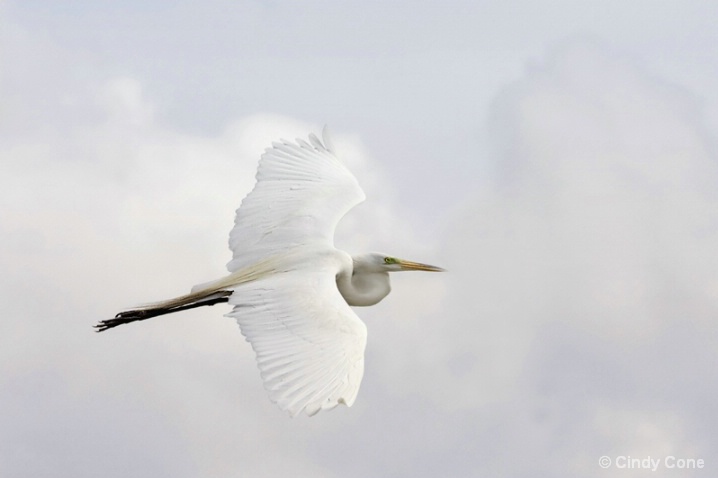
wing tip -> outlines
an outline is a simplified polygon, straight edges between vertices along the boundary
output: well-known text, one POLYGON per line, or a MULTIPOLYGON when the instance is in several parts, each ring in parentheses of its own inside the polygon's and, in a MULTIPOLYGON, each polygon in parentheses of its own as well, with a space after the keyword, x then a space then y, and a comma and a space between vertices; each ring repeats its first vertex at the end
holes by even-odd
POLYGON ((332 140, 332 137, 327 124, 324 124, 322 131, 322 137, 325 148, 330 152, 336 155, 336 150, 332 140))

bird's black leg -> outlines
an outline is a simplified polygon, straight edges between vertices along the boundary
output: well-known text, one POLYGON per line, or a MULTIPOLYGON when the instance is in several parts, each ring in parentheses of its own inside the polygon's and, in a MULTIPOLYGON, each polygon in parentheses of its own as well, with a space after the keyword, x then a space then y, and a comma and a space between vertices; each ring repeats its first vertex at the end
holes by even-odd
POLYGON ((181 306, 170 308, 152 308, 132 310, 118 313, 114 318, 100 321, 95 327, 96 332, 101 332, 114 327, 132 322, 144 320, 163 315, 204 306, 211 306, 220 303, 228 302, 231 291, 225 291, 228 295, 221 297, 216 297, 206 300, 201 300, 197 302, 181 306))

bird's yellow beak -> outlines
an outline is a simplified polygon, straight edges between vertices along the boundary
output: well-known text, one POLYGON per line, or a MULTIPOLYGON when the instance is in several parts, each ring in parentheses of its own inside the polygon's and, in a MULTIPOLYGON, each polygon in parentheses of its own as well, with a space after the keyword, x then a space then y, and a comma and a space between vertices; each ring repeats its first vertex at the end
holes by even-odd
POLYGON ((410 271, 422 271, 437 272, 441 272, 445 271, 445 269, 435 266, 404 260, 397 260, 397 264, 401 267, 401 270, 410 271))

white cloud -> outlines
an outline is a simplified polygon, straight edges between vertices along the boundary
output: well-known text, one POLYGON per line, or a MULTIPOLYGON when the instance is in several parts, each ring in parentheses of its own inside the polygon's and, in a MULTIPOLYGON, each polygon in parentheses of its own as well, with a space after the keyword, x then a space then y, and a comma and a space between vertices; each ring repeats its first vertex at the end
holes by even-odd
MULTIPOLYGON (((586 404, 563 402, 576 384, 570 375, 562 377, 563 363, 578 362, 576 373, 606 381, 608 389, 597 391, 587 382, 578 400, 595 400, 634 410, 648 407, 652 379, 672 382, 682 376, 708 375, 704 353, 716 358, 706 347, 705 333, 714 337, 714 320, 718 307, 713 293, 718 275, 718 203, 714 192, 718 177, 711 137, 706 136, 696 99, 680 89, 662 84, 613 51, 593 44, 574 44, 558 49, 544 66, 531 71, 522 81, 507 89, 494 105, 495 129, 505 141, 498 145, 497 181, 494 190, 480 197, 465 212, 464 220, 455 226, 448 265, 451 271, 441 319, 433 317, 431 339, 423 347, 405 348, 405 369, 418 366, 437 406, 470 410, 487 402, 514 400, 517 407, 532 407, 545 392, 570 408, 559 411, 567 416, 586 404), (575 344, 557 357, 552 349, 564 340, 550 334, 556 324, 575 330, 575 344), (694 358, 666 371, 666 346, 694 358), (625 363, 622 378, 613 383, 599 364, 625 363), (598 339, 594 365, 583 361, 581 348, 598 339), (552 390, 540 392, 526 386, 554 375, 552 390), (536 366, 542 356, 553 356, 550 362, 536 366)), ((655 402, 691 422, 690 398, 706 392, 690 388, 683 399, 671 396, 658 397, 655 402)), ((672 446, 681 451, 704 439, 684 423, 672 446)), ((576 437, 591 443, 596 438, 579 423, 568 425, 576 437)), ((637 436, 631 446, 663 452, 665 447, 637 436)), ((560 448, 562 455, 576 454, 581 441, 560 448)), ((718 384, 711 380, 704 385, 714 390, 718 384)), ((649 414, 641 428, 653 423, 649 414)), ((418 393, 418 379, 409 388, 418 393)))
MULTIPOLYGON (((27 459, 8 459, 9 469, 32 472, 58 466, 53 460, 66 460, 65 473, 77 472, 84 454, 97 456, 86 465, 97 472, 104 472, 104 463, 121 469, 130 454, 140 453, 131 442, 159 441, 169 448, 133 471, 139 474, 231 475, 237 469, 252 475, 326 476, 329 472, 306 456, 306 448, 295 444, 356 418, 339 414, 331 421, 314 420, 313 425, 287 419, 265 396, 250 348, 221 306, 177 319, 93 336, 90 325, 124 307, 184 293, 196 283, 224 275, 229 255, 226 239, 240 201, 253 185, 257 161, 264 148, 281 137, 301 137, 322 127, 279 115, 262 113, 233 122, 214 138, 181 134, 159 123, 139 81, 123 76, 92 89, 76 104, 97 121, 83 123, 65 137, 54 137, 45 145, 42 135, 19 139, 4 146, 2 202, 12 206, 1 212, 6 245, 0 259, 7 274, 3 300, 9 315, 4 319, 2 382, 10 387, 16 382, 16 394, 3 396, 4 405, 22 418, 0 438, 6 444, 19 432, 34 440, 36 426, 54 430, 45 445, 64 455, 41 460, 42 449, 27 443, 27 459), (49 411, 32 419, 24 405, 35 387, 41 387, 47 395, 28 402, 49 411), (101 458, 116 434, 113 459, 101 458), (61 432, 77 438, 62 444, 57 441, 61 432), (97 429, 79 414, 97 419, 102 429, 97 429), (183 449, 180 465, 174 455, 183 449), (59 158, 57 151, 74 152, 59 158), (283 461, 271 458, 281 452, 283 461)), ((339 233, 339 240, 360 249, 379 235, 370 232, 375 225, 387 237, 407 226, 378 201, 359 210, 339 233)), ((352 169, 358 173, 371 197, 384 184, 380 169, 372 165, 357 137, 334 132, 335 144, 352 169)))
MULTIPOLYGON (((718 182, 713 156, 694 97, 646 75, 641 68, 604 47, 581 43, 559 48, 541 68, 532 71, 498 98, 493 111, 499 143, 494 189, 480 193, 456 223, 446 244, 448 274, 393 292, 393 300, 378 306, 384 317, 400 317, 413 299, 426 309, 412 311, 410 320, 372 321, 375 349, 370 342, 367 378, 372 388, 371 403, 381 402, 399 428, 383 430, 387 442, 418 434, 426 440, 391 449, 405 460, 397 469, 429 471, 440 462, 478 473, 499 469, 513 476, 552 476, 564 472, 599 477, 598 459, 602 454, 671 453, 707 458, 709 433, 701 422, 716 423, 701 397, 718 387, 710 371, 716 358, 714 320, 718 307, 714 294, 718 268, 716 195, 707 186, 718 182), (628 416, 621 428, 606 431, 628 416)), ((357 433, 378 432, 387 416, 363 411, 367 418, 357 433)))
POLYGON ((622 456, 663 458, 669 455, 686 458, 699 456, 707 450, 690 442, 695 438, 687 434, 686 426, 680 415, 671 410, 659 412, 639 408, 631 409, 613 409, 602 407, 597 407, 593 425, 598 435, 612 445, 605 453, 609 453, 613 456, 622 456))
POLYGON ((539 3, 527 9, 412 11, 390 7, 390 14, 403 21, 374 24, 372 9, 310 8, 300 20, 280 2, 269 9, 258 5, 247 15, 222 8, 221 23, 210 9, 149 7, 140 14, 98 8, 77 15, 38 11, 42 4, 12 4, 2 13, 23 20, 23 27, 5 20, 0 121, 0 292, 4 310, 0 338, 0 451, 3 472, 19 476, 235 476, 470 476, 501 473, 513 476, 600 475, 597 460, 604 450, 614 453, 691 453, 707 458, 717 420, 713 405, 717 293, 714 140, 703 117, 710 87, 695 96, 656 77, 668 76, 710 85, 715 68, 709 7, 679 1, 672 8, 627 8, 620 2, 589 17, 579 3, 560 12, 539 3), (266 399, 250 348, 220 306, 94 335, 88 326, 120 308, 184 292, 192 285, 222 274, 229 255, 225 242, 236 206, 253 184, 257 157, 270 140, 320 131, 321 126, 264 110, 330 122, 338 148, 365 188, 369 199, 341 223, 336 244, 352 252, 374 249, 447 267, 447 275, 397 274, 392 295, 378 306, 358 311, 370 327, 366 376, 355 407, 291 421, 266 399), (614 41, 615 50, 571 40, 522 75, 518 66, 569 31, 594 31, 614 41), (488 135, 479 125, 498 86, 520 74, 523 79, 503 89, 491 108, 488 135), (435 226, 439 214, 457 218, 445 241, 435 226), (480 189, 458 214, 456 203, 470 188, 480 189), (629 50, 651 63, 644 69, 620 52, 629 50), (328 24, 343 35, 336 43, 322 28, 328 24), (495 165, 495 177, 484 179, 486 158, 495 165), (493 141, 494 151, 482 155, 483 138, 493 141), (369 30, 343 28, 360 20, 369 30), (429 232, 411 229, 423 220, 429 232), (347 123, 356 134, 342 134, 347 123))
POLYGON ((127 127, 136 127, 138 128, 150 126, 154 115, 153 108, 142 95, 142 87, 139 81, 135 79, 126 77, 112 79, 102 86, 97 97, 97 102, 102 108, 107 116, 108 122, 117 121, 123 123, 127 127))

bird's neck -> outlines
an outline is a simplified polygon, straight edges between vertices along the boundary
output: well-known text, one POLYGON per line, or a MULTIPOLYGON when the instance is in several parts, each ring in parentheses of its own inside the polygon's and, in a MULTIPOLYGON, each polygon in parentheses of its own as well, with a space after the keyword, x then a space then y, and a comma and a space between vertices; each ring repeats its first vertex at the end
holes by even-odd
POLYGON ((346 301, 350 306, 370 306, 379 302, 388 295, 391 289, 389 275, 389 273, 385 272, 345 271, 337 276, 337 286, 340 292, 346 301))

